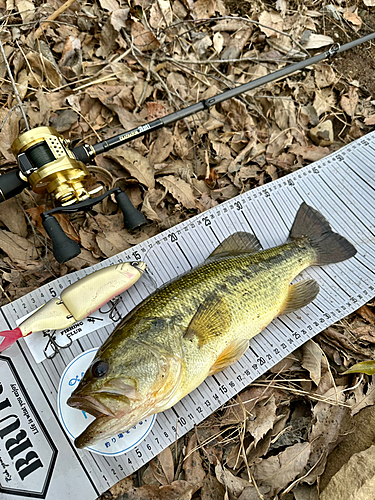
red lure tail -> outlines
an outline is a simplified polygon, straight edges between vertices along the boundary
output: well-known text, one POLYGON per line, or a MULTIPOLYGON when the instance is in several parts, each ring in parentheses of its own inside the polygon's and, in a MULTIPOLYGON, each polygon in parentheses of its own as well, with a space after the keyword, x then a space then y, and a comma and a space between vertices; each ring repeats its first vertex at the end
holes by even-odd
POLYGON ((13 345, 17 340, 23 336, 21 331, 20 328, 16 328, 13 330, 9 330, 0 332, 0 352, 2 352, 13 345))

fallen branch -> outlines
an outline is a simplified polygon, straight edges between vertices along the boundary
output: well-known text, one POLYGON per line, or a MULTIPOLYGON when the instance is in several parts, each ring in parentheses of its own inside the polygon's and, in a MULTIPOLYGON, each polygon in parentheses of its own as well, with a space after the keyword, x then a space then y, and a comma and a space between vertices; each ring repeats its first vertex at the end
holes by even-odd
POLYGON ((40 27, 36 30, 35 35, 34 34, 36 41, 42 34, 44 29, 45 29, 51 24, 50 22, 55 20, 58 16, 70 7, 76 0, 67 0, 64 4, 47 18, 45 22, 42 23, 40 27))

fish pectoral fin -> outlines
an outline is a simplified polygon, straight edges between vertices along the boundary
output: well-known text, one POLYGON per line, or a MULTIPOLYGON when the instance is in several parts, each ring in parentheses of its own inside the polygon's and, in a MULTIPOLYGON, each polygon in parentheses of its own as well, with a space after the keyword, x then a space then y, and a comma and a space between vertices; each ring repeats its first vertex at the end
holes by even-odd
POLYGON ((184 339, 188 340, 197 337, 199 341, 199 347, 201 347, 215 338, 227 332, 230 327, 232 319, 232 315, 230 307, 226 299, 212 293, 199 307, 196 313, 192 319, 184 335, 184 339))
POLYGON ((308 279, 289 286, 289 292, 286 301, 282 310, 280 314, 287 314, 303 307, 313 301, 319 292, 320 288, 317 282, 313 279, 308 279))
POLYGON ((242 356, 247 350, 249 346, 249 339, 240 339, 230 343, 219 356, 210 370, 209 375, 212 375, 218 372, 223 370, 231 365, 235 362, 242 357, 242 356))
POLYGON ((236 232, 224 240, 211 254, 207 260, 214 260, 219 257, 239 255, 245 253, 256 253, 262 250, 262 247, 258 239, 255 235, 245 232, 236 232))

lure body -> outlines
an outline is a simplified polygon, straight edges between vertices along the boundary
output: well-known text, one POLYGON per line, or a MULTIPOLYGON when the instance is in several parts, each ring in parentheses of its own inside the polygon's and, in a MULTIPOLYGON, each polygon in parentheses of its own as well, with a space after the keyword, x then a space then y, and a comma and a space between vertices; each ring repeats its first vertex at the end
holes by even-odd
POLYGON ((63 329, 68 327, 90 315, 114 297, 122 293, 132 286, 140 278, 147 265, 143 262, 131 263, 127 262, 114 265, 98 270, 70 285, 63 290, 59 298, 52 299, 34 312, 14 330, 0 332, 0 352, 4 351, 19 339, 37 331, 63 329))

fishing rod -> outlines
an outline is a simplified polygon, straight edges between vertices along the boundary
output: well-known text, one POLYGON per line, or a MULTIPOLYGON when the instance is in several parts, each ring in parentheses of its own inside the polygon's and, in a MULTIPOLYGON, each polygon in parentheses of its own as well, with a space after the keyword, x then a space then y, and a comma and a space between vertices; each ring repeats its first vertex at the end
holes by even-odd
POLYGON ((17 160, 19 169, 0 175, 0 202, 19 194, 27 187, 31 187, 36 193, 52 193, 61 206, 45 211, 41 215, 43 225, 52 242, 54 256, 59 263, 66 262, 81 253, 79 245, 65 234, 54 215, 58 213, 71 213, 90 210, 98 203, 112 194, 123 213, 125 227, 129 230, 133 230, 147 223, 144 215, 134 207, 125 193, 119 188, 112 189, 97 197, 92 197, 101 187, 88 192, 84 185, 90 176, 86 166, 98 155, 123 145, 133 140, 202 111, 207 110, 215 105, 261 86, 289 75, 295 72, 346 51, 375 38, 375 32, 341 46, 336 42, 327 51, 274 72, 267 75, 214 96, 128 131, 122 133, 93 145, 87 144, 72 148, 71 143, 51 127, 38 127, 21 134, 12 145, 12 150, 17 160))

